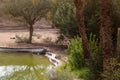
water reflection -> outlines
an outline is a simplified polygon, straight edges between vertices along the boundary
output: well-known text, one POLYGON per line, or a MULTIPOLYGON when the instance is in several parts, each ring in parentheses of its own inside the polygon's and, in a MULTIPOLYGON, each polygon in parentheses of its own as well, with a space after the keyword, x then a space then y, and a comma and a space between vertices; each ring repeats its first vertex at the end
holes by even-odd
POLYGON ((0 74, 0 80, 46 80, 46 74, 47 72, 50 68, 51 67, 49 61, 43 56, 38 56, 30 54, 19 54, 13 53, 15 54, 11 53, 13 54, 7 53, 0 53, 0 60, 1 61, 2 58, 3 60, 3 56, 5 59, 4 60, 6 61, 0 62, 0 74), (5 56, 6 54, 6 57, 4 57, 5 56))

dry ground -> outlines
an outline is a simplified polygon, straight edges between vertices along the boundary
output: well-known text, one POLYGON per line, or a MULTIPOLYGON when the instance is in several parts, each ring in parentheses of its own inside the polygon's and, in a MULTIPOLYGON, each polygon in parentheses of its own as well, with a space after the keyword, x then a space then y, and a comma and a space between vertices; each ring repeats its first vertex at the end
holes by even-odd
MULTIPOLYGON (((17 39, 13 39, 11 38, 15 38, 16 35, 23 37, 28 37, 29 32, 24 30, 25 31, 21 30, 11 30, 13 31, 9 30, 11 31, 0 31, 0 46, 3 47, 14 47, 14 45, 19 44, 15 42, 16 40, 17 39)), ((51 38, 51 41, 54 42, 55 42, 55 41, 57 38, 58 34, 56 34, 57 31, 53 29, 41 29, 43 30, 38 30, 34 32, 35 37, 34 35, 33 37, 33 41, 31 42, 36 43, 44 43, 45 41, 44 40, 48 38, 51 38), (37 36, 41 36, 40 37, 38 40, 37 36)), ((18 46, 19 48, 19 45, 18 46)))
POLYGON ((56 41, 59 34, 57 34, 58 30, 56 29, 52 29, 50 24, 47 22, 44 21, 46 20, 43 20, 35 24, 34 29, 35 27, 34 33, 32 44, 22 43, 18 43, 14 42, 16 41, 16 39, 12 39, 17 35, 21 36, 28 37, 29 32, 27 28, 26 29, 25 25, 19 25, 15 23, 8 21, 0 21, 0 47, 13 47, 11 48, 16 47, 14 48, 21 47, 46 47, 50 49, 50 50, 54 52, 55 51, 62 51, 65 47, 61 45, 56 45, 58 44, 54 43, 56 41), (49 43, 45 41, 49 38, 50 39, 50 43, 49 43), (39 39, 38 37, 39 35, 39 39))

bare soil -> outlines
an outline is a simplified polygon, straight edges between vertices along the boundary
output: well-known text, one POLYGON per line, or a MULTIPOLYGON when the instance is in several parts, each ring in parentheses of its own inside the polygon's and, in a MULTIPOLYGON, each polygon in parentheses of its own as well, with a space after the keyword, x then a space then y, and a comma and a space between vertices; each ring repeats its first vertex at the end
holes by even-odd
POLYGON ((43 20, 39 22, 34 25, 34 31, 32 44, 22 43, 16 43, 16 37, 15 37, 16 35, 24 37, 28 37, 29 31, 28 32, 28 27, 26 27, 26 25, 15 23, 14 22, 6 21, 7 22, 0 21, 0 47, 9 47, 14 48, 25 47, 29 48, 27 47, 45 47, 49 49, 50 51, 54 52, 58 52, 62 51, 67 47, 60 45, 59 45, 55 43, 57 39, 58 35, 59 37, 58 30, 56 29, 52 29, 50 23, 46 22, 44 21, 46 20, 43 20), (46 39, 51 39, 49 40, 46 39))

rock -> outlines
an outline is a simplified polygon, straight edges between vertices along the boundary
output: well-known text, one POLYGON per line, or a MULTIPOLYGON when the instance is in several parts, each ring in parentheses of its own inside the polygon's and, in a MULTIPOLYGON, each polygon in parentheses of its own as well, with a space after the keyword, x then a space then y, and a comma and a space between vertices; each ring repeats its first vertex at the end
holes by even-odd
POLYGON ((10 37, 10 39, 15 39, 15 37, 10 37))

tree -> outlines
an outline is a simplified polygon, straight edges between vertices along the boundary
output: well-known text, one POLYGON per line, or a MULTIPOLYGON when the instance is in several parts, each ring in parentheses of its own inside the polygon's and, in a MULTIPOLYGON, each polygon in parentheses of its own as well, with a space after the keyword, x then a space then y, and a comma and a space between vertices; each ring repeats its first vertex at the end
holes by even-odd
POLYGON ((53 24, 53 27, 55 27, 61 30, 59 32, 60 34, 64 34, 66 37, 71 38, 72 38, 78 35, 79 34, 78 30, 78 26, 76 17, 75 12, 76 14, 75 9, 75 7, 73 1, 74 0, 59 0, 59 2, 55 3, 53 14, 52 20, 53 24))
MULTIPOLYGON (((111 4, 110 6, 110 0, 100 0, 100 6, 101 20, 100 32, 101 36, 102 51, 103 59, 103 73, 108 73, 109 76, 112 76, 110 75, 111 67, 110 62, 112 54, 112 41, 111 26, 110 12, 110 8, 111 4)), ((104 78, 102 79, 106 80, 108 79, 104 78)))
POLYGON ((15 17, 21 17, 21 19, 22 19, 28 24, 29 28, 29 39, 28 43, 31 43, 32 41, 32 37, 34 29, 33 26, 35 23, 36 22, 41 19, 41 18, 46 16, 47 12, 49 12, 51 5, 50 7, 50 2, 47 0, 34 0, 36 1, 32 0, 11 0, 7 3, 9 4, 6 4, 7 10, 7 12, 11 15, 15 17))
POLYGON ((84 55, 85 59, 89 59, 90 55, 90 49, 88 40, 86 32, 86 29, 84 21, 83 7, 83 1, 81 0, 74 0, 74 1, 76 8, 76 13, 78 21, 79 27, 79 32, 81 36, 82 40, 83 47, 84 55))
POLYGON ((84 14, 85 20, 85 24, 87 28, 87 34, 89 35, 91 33, 96 35, 97 37, 98 39, 99 37, 99 30, 100 22, 99 24, 100 20, 100 15, 98 6, 98 2, 100 1, 96 0, 85 0, 84 5, 84 14))

